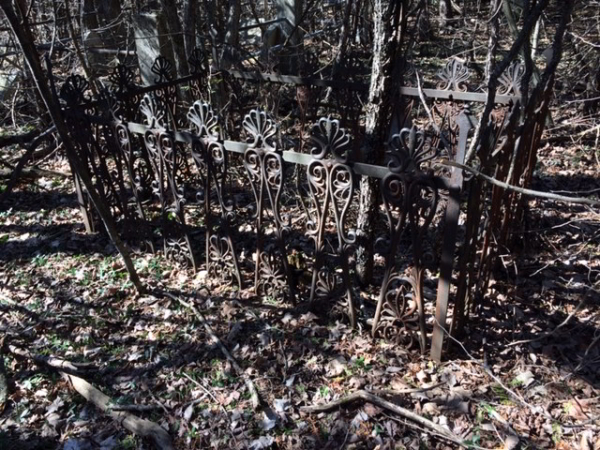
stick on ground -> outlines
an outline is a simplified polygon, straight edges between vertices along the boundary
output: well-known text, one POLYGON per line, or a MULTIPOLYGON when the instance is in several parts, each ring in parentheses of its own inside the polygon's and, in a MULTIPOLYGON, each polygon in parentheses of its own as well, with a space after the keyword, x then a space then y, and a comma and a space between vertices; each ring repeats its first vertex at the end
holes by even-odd
POLYGON ((82 378, 62 372, 63 377, 70 382, 73 388, 81 395, 100 409, 107 415, 120 424, 125 428, 139 436, 151 439, 159 450, 175 450, 168 432, 154 422, 140 418, 127 412, 116 411, 111 408, 111 399, 106 395, 82 378))
POLYGON ((168 432, 154 422, 140 418, 127 412, 114 411, 112 408, 113 403, 110 398, 85 380, 75 375, 67 373, 62 370, 77 371, 78 369, 74 363, 56 358, 39 357, 26 350, 20 349, 12 345, 4 345, 6 349, 15 355, 29 359, 39 365, 43 365, 58 370, 62 377, 69 381, 72 387, 87 400, 92 403, 106 414, 125 428, 138 436, 151 439, 159 450, 175 450, 168 432))
POLYGON ((322 405, 300 407, 300 411, 307 413, 314 413, 327 412, 338 408, 344 405, 360 400, 371 403, 412 421, 425 428, 437 434, 454 443, 462 446, 464 445, 461 439, 453 434, 445 428, 411 411, 364 390, 360 390, 338 400, 322 405))

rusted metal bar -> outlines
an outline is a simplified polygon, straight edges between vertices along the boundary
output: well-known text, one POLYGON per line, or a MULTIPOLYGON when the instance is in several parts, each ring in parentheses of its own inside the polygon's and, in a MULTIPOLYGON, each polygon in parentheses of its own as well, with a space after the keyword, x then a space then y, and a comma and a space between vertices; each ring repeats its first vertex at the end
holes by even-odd
MULTIPOLYGON (((454 257, 456 242, 456 235, 460 210, 460 193, 462 188, 463 174, 461 169, 453 168, 450 182, 451 188, 446 211, 440 268, 440 275, 438 284, 434 330, 433 331, 431 347, 431 357, 434 361, 441 362, 442 349, 444 337, 444 331, 442 327, 446 328, 446 323, 448 304, 454 261, 454 257)), ((464 162, 468 134, 473 125, 469 110, 465 109, 457 119, 459 134, 456 161, 464 162)))

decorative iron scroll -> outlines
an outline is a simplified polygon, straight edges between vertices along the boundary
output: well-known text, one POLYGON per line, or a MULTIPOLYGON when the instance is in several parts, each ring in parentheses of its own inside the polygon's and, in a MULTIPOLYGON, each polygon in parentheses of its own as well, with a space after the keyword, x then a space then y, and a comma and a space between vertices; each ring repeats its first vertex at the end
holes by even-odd
POLYGON ((191 266, 196 270, 196 264, 186 224, 184 208, 185 204, 184 189, 179 179, 179 174, 185 161, 185 157, 176 145, 173 133, 165 128, 162 122, 164 115, 155 98, 146 93, 139 108, 145 117, 148 128, 144 135, 144 143, 148 153, 154 178, 152 185, 153 194, 159 199, 161 206, 161 216, 164 250, 166 256, 179 262, 185 266, 191 266))
POLYGON ((459 60, 455 58, 451 58, 444 68, 436 74, 441 81, 438 85, 438 89, 466 92, 468 88, 467 82, 470 76, 468 68, 459 60))
POLYGON ((194 138, 191 149, 192 156, 200 177, 201 188, 197 195, 197 201, 203 205, 206 219, 206 262, 208 274, 227 283, 236 282, 241 289, 242 284, 237 255, 231 235, 231 225, 235 214, 232 203, 226 201, 225 195, 227 171, 227 156, 222 142, 219 137, 218 119, 209 104, 197 101, 189 108, 187 116, 194 138), (211 193, 214 188, 220 211, 220 218, 215 218, 212 212, 211 201, 211 193))
POLYGON ((139 104, 141 100, 141 96, 137 92, 138 87, 135 84, 135 72, 130 68, 123 64, 119 64, 114 68, 112 73, 108 77, 111 84, 110 90, 117 101, 118 111, 119 118, 126 121, 134 121, 139 111, 139 104))
POLYGON ((514 61, 499 78, 499 81, 503 88, 499 90, 499 94, 521 96, 521 84, 525 71, 525 67, 523 63, 519 61, 514 61))
POLYGON ((289 224, 285 223, 280 212, 280 198, 283 186, 284 176, 284 168, 283 159, 276 149, 276 144, 274 140, 277 130, 276 124, 263 111, 257 109, 244 116, 243 127, 249 138, 249 146, 244 153, 243 162, 247 172, 256 202, 256 223, 257 231, 255 281, 255 293, 277 298, 286 293, 293 302, 295 298, 295 286, 287 259, 287 251, 284 239, 289 232, 289 224), (264 242, 267 225, 265 218, 266 212, 270 212, 275 233, 275 241, 267 244, 264 242))
POLYGON ((340 126, 339 121, 328 118, 322 118, 314 125, 311 140, 313 144, 311 151, 313 159, 307 166, 307 177, 314 216, 309 218, 307 225, 307 233, 315 242, 315 257, 310 298, 311 303, 317 298, 328 299, 336 296, 343 292, 347 303, 347 312, 352 326, 356 325, 356 315, 352 295, 349 271, 349 252, 356 239, 354 232, 347 230, 346 215, 353 198, 354 188, 353 168, 349 165, 350 138, 340 126), (330 218, 334 221, 337 237, 337 245, 332 254, 328 254, 328 244, 325 233, 326 226, 330 218), (336 263, 342 272, 336 272, 336 263), (333 264, 326 264, 327 260, 332 260, 333 264))
POLYGON ((148 250, 154 253, 155 249, 152 237, 152 230, 144 206, 144 200, 151 196, 150 187, 152 184, 152 177, 151 166, 144 147, 140 147, 132 142, 132 137, 126 123, 116 119, 114 122, 113 134, 115 142, 120 152, 120 159, 122 159, 125 170, 123 177, 127 179, 132 193, 135 204, 135 211, 126 220, 125 225, 128 236, 135 238, 138 242, 142 242, 146 245, 148 250))
POLYGON ((190 86, 193 98, 198 99, 203 99, 206 91, 209 96, 208 101, 210 101, 210 90, 207 89, 208 85, 207 81, 208 79, 209 71, 207 58, 201 48, 195 48, 189 56, 188 61, 191 74, 196 75, 194 79, 190 81, 190 86))
MULTIPOLYGON (((432 110, 433 116, 442 134, 440 138, 444 144, 444 156, 450 159, 454 159, 456 155, 455 152, 457 147, 459 127, 457 121, 464 108, 464 102, 451 100, 435 100, 432 110)), ((436 74, 440 81, 437 86, 438 89, 448 91, 467 92, 468 88, 468 82, 470 75, 468 68, 459 59, 453 58, 447 62, 445 67, 436 74)), ((448 168, 441 168, 442 172, 448 173, 448 168)))
MULTIPOLYGON (((445 150, 447 157, 463 164, 468 137, 473 124, 468 102, 482 101, 482 93, 427 91, 434 102, 433 115, 442 132, 441 136, 414 128, 403 129, 389 141, 389 167, 352 163, 352 141, 339 121, 322 117, 312 128, 310 143, 310 155, 281 149, 281 130, 266 113, 255 109, 242 118, 240 110, 250 97, 237 76, 245 78, 248 74, 220 73, 224 81, 212 97, 225 122, 219 122, 208 102, 198 101, 185 107, 190 131, 176 131, 175 110, 179 80, 169 81, 169 64, 162 60, 154 66, 160 86, 136 89, 131 71, 119 66, 111 76, 112 90, 93 101, 89 98, 87 81, 81 77, 70 77, 61 90, 65 116, 77 151, 101 197, 109 204, 118 224, 133 230, 155 230, 158 219, 166 255, 196 268, 186 221, 184 183, 189 183, 188 200, 195 199, 206 214, 205 246, 208 275, 242 285, 233 233, 234 207, 227 189, 228 151, 238 152, 245 147, 243 161, 256 202, 257 253, 255 271, 255 290, 263 295, 296 297, 296 288, 287 257, 290 224, 282 215, 280 201, 287 178, 283 161, 307 166, 304 185, 308 192, 306 233, 314 242, 315 254, 309 300, 340 299, 334 308, 342 305, 354 326, 356 320, 349 269, 350 253, 355 240, 347 215, 354 198, 355 173, 381 178, 381 191, 389 228, 389 241, 381 290, 372 332, 408 346, 418 343, 422 351, 426 346, 423 289, 430 267, 439 268, 430 251, 433 217, 444 204, 442 250, 438 252, 440 273, 437 294, 436 324, 445 324, 453 269, 464 173, 458 168, 449 169, 450 179, 436 172, 436 160, 445 150), (155 194, 160 202, 160 216, 145 206, 155 194), (250 143, 224 141, 223 136, 238 141, 243 129, 250 143), (193 179, 186 170, 191 161, 196 168, 193 179), (449 192, 443 202, 439 200, 439 189, 449 192), (143 115, 147 127, 138 123, 143 115)), ((504 98, 497 112, 500 120, 505 108, 512 113, 482 138, 484 155, 510 154, 520 133, 517 103, 523 68, 515 64, 503 75, 499 91, 515 98, 515 104, 504 98)), ((469 71, 458 61, 450 61, 440 75, 442 88, 466 90, 469 71)), ((481 284, 485 286, 496 249, 490 240, 492 235, 484 235, 480 266, 481 284)), ((332 84, 280 76, 275 81, 320 89, 332 84)), ((492 206, 496 212, 504 208, 511 217, 503 191, 493 190, 492 206)), ((303 112, 317 95, 296 89, 297 99, 303 112)), ((433 328, 432 355, 441 355, 441 342, 433 328)), ((78 199, 84 206, 88 196, 76 177, 78 199)), ((497 178, 505 177, 508 167, 500 167, 497 178)), ((202 62, 191 62, 193 70, 202 70, 202 62)), ((473 221, 473 237, 480 231, 473 221)), ((502 228, 500 224, 492 224, 489 229, 502 228)), ((256 79, 267 80, 268 73, 256 79)), ((265 87, 254 80, 253 86, 265 87)))
POLYGON ((426 350, 426 335, 424 313, 423 279, 428 256, 423 248, 423 243, 438 206, 438 192, 432 172, 425 173, 421 169, 421 165, 436 157, 436 149, 428 145, 424 132, 413 127, 405 129, 391 138, 389 151, 390 161, 388 167, 391 172, 382 179, 381 188, 389 229, 389 252, 386 256, 386 267, 372 330, 373 336, 384 336, 408 347, 418 340, 422 353, 426 350), (406 232, 410 232, 412 245, 412 266, 402 273, 396 263, 399 239, 406 232))
POLYGON ((177 85, 168 83, 172 80, 172 75, 173 65, 168 59, 160 54, 155 60, 150 70, 158 77, 154 80, 156 84, 166 84, 154 90, 153 93, 158 102, 165 110, 164 125, 168 128, 174 130, 178 130, 176 118, 178 98, 177 91, 177 85))

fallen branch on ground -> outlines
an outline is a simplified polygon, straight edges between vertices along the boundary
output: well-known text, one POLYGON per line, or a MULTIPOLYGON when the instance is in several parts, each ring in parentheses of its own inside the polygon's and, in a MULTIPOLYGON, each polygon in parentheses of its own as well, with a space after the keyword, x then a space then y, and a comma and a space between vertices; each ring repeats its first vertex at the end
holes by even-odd
POLYGON ((108 411, 124 411, 145 412, 149 412, 158 410, 163 408, 161 405, 156 405, 134 404, 112 404, 108 406, 108 411))
POLYGON ((465 170, 482 179, 496 186, 515 192, 520 193, 524 195, 576 204, 585 204, 593 206, 600 206, 600 201, 578 197, 570 197, 519 187, 503 182, 484 174, 473 168, 444 158, 439 162, 442 164, 447 166, 456 167, 465 170))
POLYGON ((439 387, 446 383, 441 382, 428 387, 416 388, 404 389, 400 390, 378 389, 373 389, 368 392, 378 395, 385 395, 392 396, 405 395, 417 393, 421 393, 429 391, 439 387))
POLYGON ((51 356, 45 356, 34 354, 28 350, 16 346, 12 344, 7 344, 5 347, 8 352, 18 357, 28 359, 39 365, 43 365, 64 372, 76 374, 80 374, 84 371, 97 370, 97 367, 88 363, 79 364, 51 356))
POLYGON ((109 397, 81 377, 66 372, 76 372, 79 370, 76 363, 52 357, 45 357, 33 354, 27 350, 9 344, 4 346, 12 354, 32 360, 37 364, 47 366, 57 370, 63 378, 70 382, 73 388, 88 401, 92 403, 110 417, 131 432, 141 437, 152 439, 156 447, 161 450, 175 450, 168 432, 154 422, 139 418, 129 413, 116 411, 110 407, 113 403, 109 397))
POLYGON ((212 329, 204 317, 194 305, 178 297, 167 292, 160 292, 175 301, 177 301, 192 311, 196 317, 203 325, 207 333, 211 338, 219 347, 221 351, 239 375, 243 378, 249 393, 250 393, 253 406, 255 409, 259 407, 261 402, 257 389, 252 381, 230 353, 212 329))
POLYGON ((445 428, 411 411, 375 395, 365 390, 360 390, 335 401, 322 405, 300 407, 300 411, 306 413, 315 413, 328 412, 336 409, 344 405, 360 400, 368 402, 408 419, 446 439, 456 444, 467 447, 459 437, 455 435, 445 428))
POLYGON ((19 144, 23 145, 25 143, 29 142, 41 134, 40 130, 35 129, 35 130, 20 134, 15 134, 0 136, 0 148, 12 145, 19 144))
POLYGON ((175 450, 168 432, 154 422, 139 418, 127 412, 114 411, 111 407, 111 399, 106 395, 82 378, 62 372, 63 377, 70 382, 73 388, 88 401, 93 404, 114 420, 120 424, 129 431, 139 436, 146 438, 150 438, 158 449, 163 450, 175 450))

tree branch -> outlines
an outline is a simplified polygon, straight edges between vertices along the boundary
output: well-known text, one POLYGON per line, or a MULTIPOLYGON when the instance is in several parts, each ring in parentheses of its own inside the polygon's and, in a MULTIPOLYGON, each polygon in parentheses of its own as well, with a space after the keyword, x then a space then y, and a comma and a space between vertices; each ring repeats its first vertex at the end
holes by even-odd
POLYGON ((339 408, 347 404, 360 400, 365 401, 385 409, 412 421, 454 443, 466 447, 462 440, 445 428, 411 411, 375 395, 365 390, 359 390, 349 395, 329 403, 323 405, 307 406, 301 407, 300 411, 306 413, 315 413, 328 412, 339 408))
POLYGON ((515 186, 495 179, 476 170, 469 166, 458 163, 444 158, 439 162, 444 165, 455 167, 465 170, 482 179, 496 186, 525 195, 569 203, 580 204, 585 204, 593 206, 600 206, 600 201, 578 197, 571 197, 554 194, 515 186))

